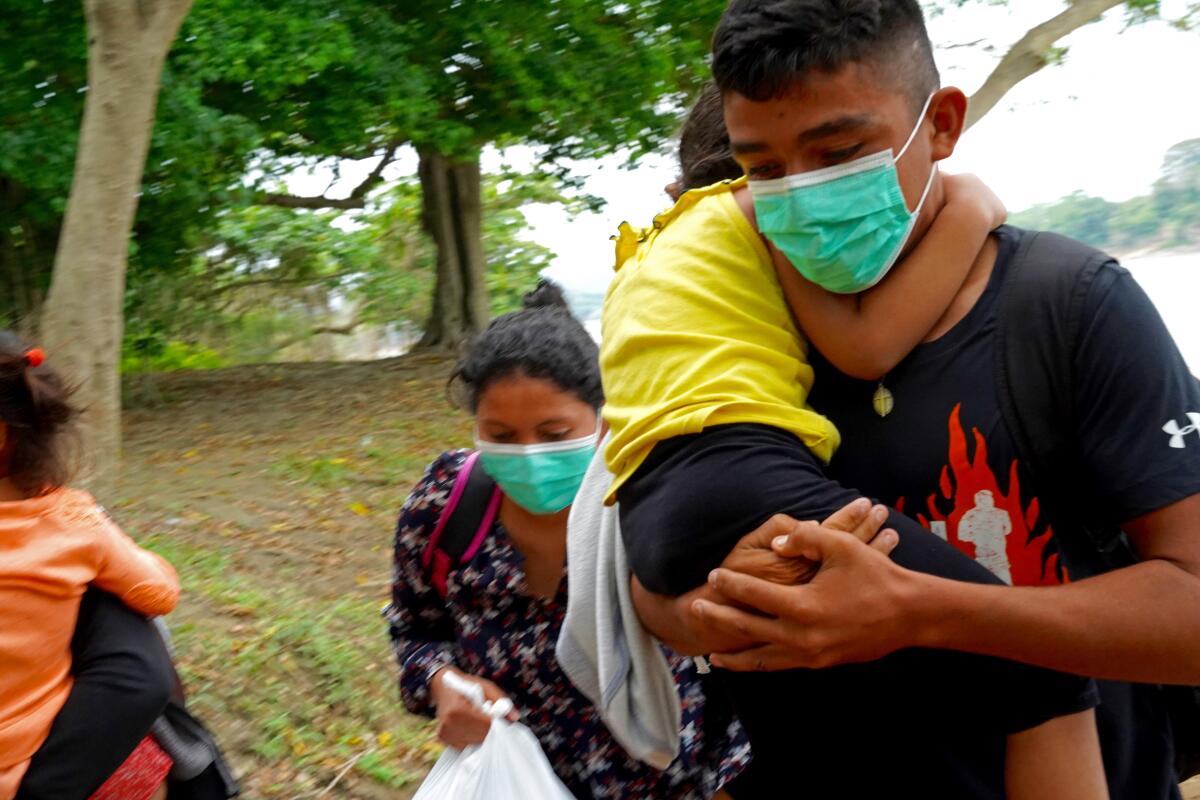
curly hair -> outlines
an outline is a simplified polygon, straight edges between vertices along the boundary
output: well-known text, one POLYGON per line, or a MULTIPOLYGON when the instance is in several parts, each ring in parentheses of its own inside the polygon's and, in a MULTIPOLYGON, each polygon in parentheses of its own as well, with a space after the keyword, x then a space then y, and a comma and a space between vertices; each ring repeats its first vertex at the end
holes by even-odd
POLYGON ((451 391, 460 406, 475 414, 479 399, 489 386, 508 377, 523 376, 546 379, 597 409, 603 404, 597 345, 580 322, 571 314, 561 289, 550 281, 542 280, 535 289, 524 297, 523 310, 499 316, 472 342, 465 357, 458 364, 450 378, 451 391))

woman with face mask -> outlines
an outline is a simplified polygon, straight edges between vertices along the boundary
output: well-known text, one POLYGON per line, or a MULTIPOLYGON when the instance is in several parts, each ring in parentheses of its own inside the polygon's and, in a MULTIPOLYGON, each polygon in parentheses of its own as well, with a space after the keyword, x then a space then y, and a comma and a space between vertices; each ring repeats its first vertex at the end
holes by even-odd
POLYGON ((399 665, 402 700, 410 712, 437 717, 439 740, 458 749, 483 741, 491 719, 444 681, 450 673, 480 685, 487 700, 511 699, 522 722, 534 732, 558 776, 577 798, 683 798, 699 800, 731 796, 720 789, 748 763, 748 749, 737 725, 728 719, 706 718, 704 697, 691 660, 672 660, 683 706, 683 735, 679 757, 663 772, 631 759, 612 738, 592 705, 574 688, 558 665, 554 650, 566 609, 566 543, 568 510, 595 451, 599 435, 599 409, 603 401, 596 345, 567 309, 560 290, 544 281, 525 301, 525 310, 497 318, 474 344, 451 378, 463 404, 475 417, 476 451, 449 451, 432 464, 401 510, 396 536, 394 597, 386 612, 399 665), (430 540, 441 535, 448 502, 457 514, 463 489, 454 492, 460 475, 482 469, 498 487, 490 511, 461 561, 439 573, 430 569, 430 540))

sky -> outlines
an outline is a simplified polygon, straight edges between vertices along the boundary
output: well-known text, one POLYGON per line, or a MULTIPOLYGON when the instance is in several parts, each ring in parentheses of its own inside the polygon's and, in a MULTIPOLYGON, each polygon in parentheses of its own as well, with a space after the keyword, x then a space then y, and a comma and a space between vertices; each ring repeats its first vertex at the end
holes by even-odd
MULTIPOLYGON (((1200 33, 1183 33, 1160 21, 1126 28, 1120 9, 1060 42, 1069 48, 1065 64, 1045 69, 1022 82, 965 135, 956 154, 943 166, 951 172, 974 172, 984 179, 1014 212, 1079 190, 1117 202, 1147 192, 1159 173, 1165 151, 1175 143, 1200 136, 1200 33)), ((552 273, 569 285, 604 288, 611 273, 612 251, 607 238, 623 220, 645 225, 668 201, 662 188, 674 178, 672 158, 647 159, 633 171, 618 169, 619 157, 595 165, 587 190, 610 200, 605 212, 569 222, 552 208, 527 212, 536 238, 559 254, 552 273)), ((958 85, 970 95, 984 80, 1008 45, 1063 6, 1043 0, 1012 0, 1007 8, 982 5, 953 10, 929 22, 931 38, 940 46, 986 39, 982 46, 939 48, 936 55, 945 85, 958 85), (982 48, 994 42, 994 53, 982 48)), ((1164 2, 1168 15, 1181 16, 1183 3, 1164 2)))
MULTIPOLYGON (((975 172, 995 189, 1012 212, 1079 190, 1117 202, 1147 192, 1159 173, 1164 153, 1173 144, 1200 135, 1200 33, 1183 33, 1160 21, 1127 27, 1119 7, 1100 21, 1080 29, 1059 43, 1070 48, 1064 64, 1044 70, 1020 83, 964 137, 955 155, 944 165, 948 171, 975 172)), ((529 207, 530 236, 558 254, 550 274, 573 289, 602 291, 611 276, 612 246, 608 238, 622 220, 644 225, 669 202, 662 188, 675 177, 674 160, 662 154, 645 157, 633 170, 621 168, 626 157, 619 155, 577 165, 579 174, 587 175, 586 190, 609 201, 603 212, 570 219, 556 207, 529 207)), ((944 85, 958 85, 969 94, 982 83, 1009 44, 1065 6, 1046 0, 1011 0, 1007 7, 980 1, 929 20, 944 85), (979 45, 950 47, 980 41, 979 45)), ((485 151, 484 169, 506 162, 518 167, 529 166, 535 155, 530 148, 513 148, 503 153, 485 151)), ((342 164, 342 178, 328 194, 346 194, 373 166, 372 160, 342 164)), ((319 194, 330 184, 329 173, 295 175, 287 182, 293 192, 319 194)), ((415 172, 415 156, 409 152, 384 174, 394 178, 415 172)), ((1182 16, 1186 0, 1162 0, 1167 18, 1182 16)))

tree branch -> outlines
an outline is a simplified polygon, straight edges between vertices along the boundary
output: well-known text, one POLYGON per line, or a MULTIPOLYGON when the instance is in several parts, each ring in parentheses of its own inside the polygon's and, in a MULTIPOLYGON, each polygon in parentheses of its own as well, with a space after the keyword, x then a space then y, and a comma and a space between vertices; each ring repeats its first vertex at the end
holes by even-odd
POLYGON ((295 277, 273 277, 257 278, 241 280, 219 285, 206 294, 207 298, 214 298, 227 293, 257 286, 295 286, 314 285, 359 274, 363 271, 356 268, 326 275, 295 277))
POLYGON ((259 195, 256 202, 260 204, 296 209, 361 209, 365 207, 366 196, 373 187, 382 181, 382 174, 386 167, 393 162, 400 143, 393 142, 388 145, 380 162, 364 180, 352 190, 347 198, 330 198, 323 196, 307 197, 276 193, 264 193, 259 195))
POLYGON ((953 49, 972 48, 984 43, 986 40, 981 38, 973 41, 947 44, 938 46, 938 49, 949 50, 953 49))
POLYGON ((1122 4, 1125 0, 1072 0, 1065 11, 1031 29, 1009 49, 978 91, 971 95, 966 124, 968 128, 989 112, 1015 85, 1039 71, 1051 62, 1049 56, 1055 42, 1077 29, 1096 20, 1111 8, 1122 4))
POLYGON ((296 344, 321 334, 344 335, 351 335, 362 323, 360 310, 356 309, 354 314, 348 322, 338 325, 328 325, 316 326, 303 334, 288 339, 276 347, 276 352, 281 352, 296 344))

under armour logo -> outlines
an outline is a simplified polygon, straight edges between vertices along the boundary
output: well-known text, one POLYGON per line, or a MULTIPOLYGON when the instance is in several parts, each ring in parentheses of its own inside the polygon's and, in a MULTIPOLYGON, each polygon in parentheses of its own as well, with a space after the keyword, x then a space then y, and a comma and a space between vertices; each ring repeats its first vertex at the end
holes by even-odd
POLYGON ((1200 432, 1200 413, 1194 412, 1188 412, 1186 415, 1191 424, 1181 428, 1174 419, 1170 420, 1161 429, 1171 437, 1169 444, 1171 448, 1181 449, 1185 447, 1185 437, 1190 434, 1200 432))

